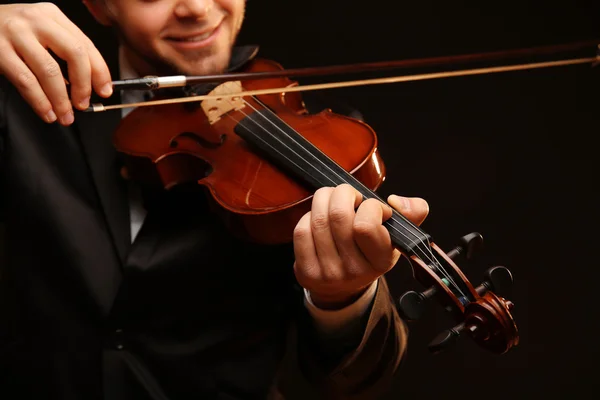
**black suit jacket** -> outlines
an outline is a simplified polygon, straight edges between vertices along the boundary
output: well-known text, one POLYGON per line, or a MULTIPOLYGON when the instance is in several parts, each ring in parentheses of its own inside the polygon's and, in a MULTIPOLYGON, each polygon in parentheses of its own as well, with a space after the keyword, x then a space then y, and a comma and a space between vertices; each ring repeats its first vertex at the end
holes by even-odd
POLYGON ((294 279, 292 245, 259 246, 236 239, 209 209, 203 192, 190 187, 158 196, 135 242, 131 245, 126 183, 119 176, 119 162, 110 138, 120 119, 120 112, 78 113, 72 128, 42 122, 4 79, 0 88, 0 213, 5 232, 0 278, 0 398, 13 399, 244 399, 325 397, 330 398, 373 398, 386 388, 405 350, 406 332, 393 307, 385 281, 381 281, 374 303, 363 321, 358 321, 357 334, 325 339, 318 336, 302 303, 304 294, 294 279))

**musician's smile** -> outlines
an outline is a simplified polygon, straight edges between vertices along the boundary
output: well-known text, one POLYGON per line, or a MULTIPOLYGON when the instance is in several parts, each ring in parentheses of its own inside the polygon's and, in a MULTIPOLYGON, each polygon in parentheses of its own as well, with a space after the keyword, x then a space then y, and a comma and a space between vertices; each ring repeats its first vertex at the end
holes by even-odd
POLYGON ((178 74, 199 75, 220 73, 227 67, 231 54, 231 47, 234 43, 239 32, 245 13, 245 0, 201 0, 191 1, 159 0, 150 2, 137 0, 87 0, 86 4, 98 21, 115 29, 118 33, 124 48, 126 57, 139 75, 155 75, 178 74))

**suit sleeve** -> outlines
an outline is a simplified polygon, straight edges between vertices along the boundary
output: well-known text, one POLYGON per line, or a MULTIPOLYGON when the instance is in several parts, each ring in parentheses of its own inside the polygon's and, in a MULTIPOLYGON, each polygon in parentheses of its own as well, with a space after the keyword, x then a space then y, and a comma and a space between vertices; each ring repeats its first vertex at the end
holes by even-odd
POLYGON ((4 198, 5 186, 3 181, 4 179, 3 175, 6 172, 4 166, 4 155, 6 140, 6 109, 7 95, 6 86, 8 81, 1 76, 0 77, 0 260, 1 262, 4 248, 4 211, 5 213, 4 198))
POLYGON ((4 81, 0 76, 0 163, 1 165, 3 151, 4 149, 4 145, 6 125, 5 111, 6 105, 6 97, 4 85, 4 81))
MULTIPOLYGON (((5 143, 6 131, 6 96, 5 85, 6 81, 0 76, 0 240, 2 240, 2 230, 3 212, 4 208, 3 205, 3 200, 4 200, 2 195, 3 191, 2 178, 3 160, 5 143)), ((0 242, 0 252, 2 245, 0 242)))
MULTIPOLYGON (((408 334, 407 327, 398 315, 385 277, 380 277, 373 301, 363 316, 334 335, 323 335, 315 324, 314 319, 303 304, 298 306, 298 317, 288 339, 288 349, 278 376, 278 380, 268 400, 322 399, 327 400, 374 400, 383 395, 391 388, 392 380, 406 351, 408 334)), ((364 115, 348 104, 335 98, 309 92, 302 95, 309 113, 316 113, 327 108, 336 113, 352 117, 364 121, 364 115)))
POLYGON ((4 227, 3 223, 4 217, 3 215, 4 211, 4 204, 3 206, 4 199, 2 193, 4 193, 4 186, 2 183, 3 155, 4 149, 4 144, 6 133, 5 106, 5 92, 2 84, 3 82, 0 76, 0 262, 1 264, 3 259, 5 250, 4 231, 4 227))
POLYGON ((289 339, 289 349, 292 349, 284 361, 278 389, 284 399, 326 399, 331 400, 346 399, 350 400, 367 399, 376 399, 384 394, 390 389, 394 375, 406 351, 408 330, 396 311, 386 280, 383 276, 380 281, 371 307, 362 320, 356 320, 357 326, 344 332, 337 336, 324 337, 317 332, 309 316, 301 316, 289 339))

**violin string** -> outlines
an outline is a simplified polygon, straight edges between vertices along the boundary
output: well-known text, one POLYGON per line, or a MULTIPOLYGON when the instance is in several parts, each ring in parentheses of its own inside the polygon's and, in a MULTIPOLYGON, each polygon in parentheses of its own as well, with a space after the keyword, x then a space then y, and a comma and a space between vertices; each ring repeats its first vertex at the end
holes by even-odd
MULTIPOLYGON (((392 225, 391 228, 403 236, 419 249, 426 257, 420 257, 435 265, 463 296, 465 295, 456 284, 452 278, 433 254, 430 248, 429 240, 427 238, 428 246, 414 233, 407 229, 406 231, 416 237, 421 242, 418 243, 411 239, 405 234, 392 225), (421 247, 422 243, 428 251, 424 251, 421 247)), ((266 120, 287 137, 293 141, 319 162, 320 160, 304 146, 293 138, 286 134, 284 130, 279 127, 256 109, 253 105, 243 100, 249 107, 266 120)), ((248 119, 256 124, 260 128, 269 134, 271 132, 246 113, 242 112, 248 119)), ((382 199, 363 185, 359 180, 352 179, 367 192, 373 193, 374 197, 384 203, 382 199)), ((340 176, 334 171, 322 162, 323 166, 328 169, 342 181, 349 183, 340 176)), ((282 121, 276 114, 272 113, 276 118, 286 125, 290 130, 295 130, 284 121, 282 121)), ((262 105, 266 111, 269 111, 268 107, 258 99, 253 97, 255 101, 262 105)), ((418 230, 412 223, 400 214, 398 214, 402 219, 414 228, 418 230)), ((292 151, 294 151, 274 135, 270 135, 292 151)), ((293 152, 302 159, 306 161, 302 156, 295 152, 293 152)), ((334 186, 336 183, 329 179, 334 186)), ((394 212, 391 219, 394 220, 394 212)), ((317 147, 315 151, 320 151, 317 147)))
MULTIPOLYGON (((426 245, 416 234, 405 228, 406 231, 414 236, 420 242, 419 244, 392 225, 391 228, 411 242, 422 254, 421 259, 426 260, 437 268, 462 296, 466 298, 465 294, 435 256, 431 250, 428 238, 426 245), (427 250, 423 250, 421 243, 427 250)), ((293 141, 319 162, 321 161, 305 147, 288 135, 283 130, 261 113, 253 106, 245 100, 243 100, 248 106, 287 137, 293 141)), ((263 126, 249 115, 242 111, 241 113, 261 129, 292 151, 302 159, 306 161, 302 156, 293 150, 274 135, 269 132, 267 128, 263 126)), ((359 185, 368 192, 373 193, 374 197, 384 203, 382 199, 363 185, 359 180, 352 179, 359 185)), ((328 169, 342 181, 347 182, 343 178, 325 164, 321 163, 324 167, 328 169)), ((419 229, 402 215, 398 213, 401 219, 417 230, 419 229)), ((267 112, 269 111, 268 107, 262 103, 259 99, 253 99, 263 106, 267 112)), ((275 114, 273 113, 274 116, 292 130, 293 128, 283 121, 275 114)), ((326 178, 334 185, 336 184, 325 175, 322 175, 326 178)), ((394 215, 398 212, 393 212, 391 219, 394 220, 394 215)), ((236 120, 237 123, 244 124, 236 120)), ((315 151, 320 151, 317 147, 315 151)), ((301 167, 296 164, 295 165, 302 169, 301 167)))
MULTIPOLYGON (((429 239, 427 239, 427 244, 415 234, 409 230, 405 228, 406 231, 416 237, 420 243, 418 243, 396 228, 392 226, 392 228, 412 243, 426 257, 420 257, 436 267, 461 295, 466 298, 466 296, 451 276, 435 256, 430 247, 429 239), (428 250, 426 251, 422 249, 421 244, 428 250)), ((243 111, 240 110, 240 113, 250 120, 257 126, 301 158, 302 160, 307 161, 299 154, 294 151, 274 135, 269 132, 269 130, 243 111)), ((287 137, 292 140, 295 140, 288 135, 279 127, 265 116, 260 113, 254 106, 242 98, 243 102, 287 137)), ((417 230, 419 229, 410 221, 400 214, 398 214, 402 220, 417 230)), ((295 143, 305 150, 319 162, 320 160, 305 147, 296 141, 295 143)), ((346 181, 323 163, 320 164, 328 169, 342 181, 346 181)), ((265 110, 269 111, 268 107, 259 100, 253 97, 253 99, 263 106, 265 110)), ((367 192, 372 192, 367 188, 359 181, 355 180, 357 184, 363 187, 367 192)), ((278 119, 288 127, 293 130, 293 128, 273 113, 278 119)), ((231 115, 227 114, 232 119, 243 126, 242 122, 236 120, 231 115)), ((387 204, 374 193, 375 198, 387 204)), ((394 212, 391 218, 394 221, 394 212)), ((330 180, 334 186, 336 183, 330 180)), ((231 103, 232 100, 227 100, 231 103)), ((297 167, 302 168, 296 164, 297 167)))

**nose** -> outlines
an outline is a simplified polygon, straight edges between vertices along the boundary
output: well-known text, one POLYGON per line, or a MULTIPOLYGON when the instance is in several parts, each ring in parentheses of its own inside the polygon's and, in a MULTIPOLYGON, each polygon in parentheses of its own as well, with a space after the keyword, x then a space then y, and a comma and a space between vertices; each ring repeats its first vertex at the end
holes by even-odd
POLYGON ((205 17, 209 14, 214 5, 214 0, 180 0, 177 4, 174 11, 176 16, 180 18, 192 18, 196 19, 205 17))

